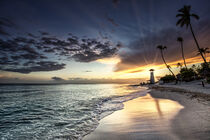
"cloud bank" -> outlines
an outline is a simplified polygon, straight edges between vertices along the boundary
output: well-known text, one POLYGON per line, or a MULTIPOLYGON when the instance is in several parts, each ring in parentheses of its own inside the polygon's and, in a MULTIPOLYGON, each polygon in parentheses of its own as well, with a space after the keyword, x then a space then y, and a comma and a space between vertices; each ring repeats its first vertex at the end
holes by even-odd
MULTIPOLYGON (((147 65, 158 65, 163 63, 159 52, 156 48, 157 45, 166 45, 168 48, 164 51, 164 55, 168 63, 180 60, 182 61, 180 44, 181 43, 177 42, 177 37, 179 36, 183 37, 184 41, 184 49, 185 57, 187 58, 191 58, 195 57, 197 53, 197 49, 191 33, 190 30, 186 30, 186 28, 181 28, 174 26, 174 28, 167 28, 159 31, 155 33, 153 32, 148 32, 145 36, 138 39, 133 42, 130 43, 127 47, 128 51, 120 53, 121 62, 119 62, 116 66, 115 72, 116 71, 121 71, 133 68, 135 68, 147 65)), ((194 28, 195 33, 201 48, 206 47, 210 47, 210 43, 209 45, 210 40, 209 35, 210 37, 210 20, 204 20, 197 23, 193 22, 194 28)))
POLYGON ((4 18, 0 18, 0 34, 11 37, 7 37, 0 39, 0 54, 1 52, 0 61, 0 70, 13 72, 17 72, 27 74, 32 72, 47 71, 52 71, 64 69, 66 65, 64 62, 71 59, 78 62, 82 62, 86 63, 94 61, 100 59, 115 56, 119 48, 118 44, 114 44, 109 41, 103 41, 95 39, 89 38, 79 38, 71 34, 66 37, 65 39, 61 39, 47 32, 40 31, 36 34, 28 33, 22 36, 12 36, 6 32, 5 27, 13 27, 13 23, 8 20, 4 18))

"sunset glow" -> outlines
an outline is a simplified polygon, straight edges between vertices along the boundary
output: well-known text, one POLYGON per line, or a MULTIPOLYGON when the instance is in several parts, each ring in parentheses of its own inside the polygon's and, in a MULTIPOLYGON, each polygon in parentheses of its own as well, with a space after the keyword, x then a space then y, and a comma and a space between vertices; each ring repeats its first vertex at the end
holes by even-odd
MULTIPOLYGON (((151 68, 155 70, 154 74, 157 80, 161 76, 169 73, 161 58, 160 52, 155 48, 160 44, 166 45, 168 49, 164 51, 164 56, 168 65, 170 65, 175 74, 178 72, 177 63, 183 63, 180 45, 176 40, 177 36, 183 36, 184 40, 183 44, 187 65, 198 64, 203 62, 201 56, 197 55, 198 51, 190 31, 175 26, 176 19, 175 15, 182 2, 172 4, 168 2, 164 3, 153 2, 151 10, 151 3, 146 2, 122 1, 116 5, 105 1, 101 3, 93 0, 89 2, 83 1, 80 2, 76 1, 72 1, 69 8, 66 3, 60 2, 51 3, 43 2, 41 7, 38 6, 42 1, 21 3, 13 2, 17 4, 15 8, 5 1, 1 3, 0 12, 5 14, 1 16, 0 32, 3 38, 0 41, 2 47, 1 52, 0 83, 9 83, 16 82, 20 83, 29 82, 66 82, 70 80, 72 82, 77 79, 88 81, 97 80, 101 81, 105 79, 110 82, 123 81, 132 81, 138 79, 146 82, 149 78, 149 71, 151 68), (61 9, 44 9, 48 5, 53 8, 58 5, 62 7, 61 9), (8 12, 12 7, 16 10, 14 13, 8 12), (164 11, 157 10, 157 7, 164 7, 164 11), (109 10, 100 5, 107 5, 109 10), (19 49, 16 50, 12 49, 14 46, 19 49), (128 10, 123 10, 126 6, 128 10), (165 11, 171 11, 166 14, 165 11)), ((199 22, 192 21, 195 32, 201 47, 209 47, 209 37, 210 32, 209 23, 210 20, 207 15, 209 11, 208 4, 202 3, 198 6, 196 2, 191 2, 195 11, 202 16, 199 22), (198 10, 200 6, 203 10, 198 10)), ((210 58, 206 53, 207 62, 210 58)))

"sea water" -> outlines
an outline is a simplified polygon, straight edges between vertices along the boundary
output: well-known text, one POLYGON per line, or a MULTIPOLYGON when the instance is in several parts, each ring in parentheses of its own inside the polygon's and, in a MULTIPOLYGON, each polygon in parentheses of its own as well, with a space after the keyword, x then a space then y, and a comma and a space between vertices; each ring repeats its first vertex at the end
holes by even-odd
POLYGON ((0 139, 39 139, 82 139, 86 135, 93 131, 97 127, 99 120, 115 111, 123 108, 123 102, 136 98, 140 96, 144 96, 147 92, 146 88, 140 87, 133 87, 128 85, 108 84, 65 84, 61 85, 0 85, 0 139))

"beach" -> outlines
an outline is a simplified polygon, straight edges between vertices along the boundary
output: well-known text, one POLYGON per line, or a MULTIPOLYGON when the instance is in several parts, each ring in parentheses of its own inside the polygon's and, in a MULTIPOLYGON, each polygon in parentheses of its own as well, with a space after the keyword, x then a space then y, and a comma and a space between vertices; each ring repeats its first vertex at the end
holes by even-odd
MULTIPOLYGON (((210 139, 210 103, 208 99, 208 94, 188 92, 186 90, 174 88, 175 85, 156 85, 152 87, 146 87, 116 84, 82 84, 78 85, 68 84, 63 85, 4 85, 0 86, 0 99, 2 104, 0 107, 0 139, 61 139, 108 140, 126 140, 147 139, 151 140, 155 139, 173 140, 186 139, 195 140, 199 139, 203 140, 210 139)), ((208 91, 207 87, 204 91, 208 91)))
POLYGON ((175 140, 186 139, 195 140, 199 139, 204 140, 210 139, 210 102, 204 98, 196 97, 193 98, 187 94, 180 91, 178 92, 172 89, 164 88, 163 85, 160 91, 157 87, 153 89, 145 96, 134 99, 124 103, 124 108, 121 110, 115 112, 99 121, 99 124, 95 131, 88 135, 84 137, 84 140, 108 140, 112 139, 117 140, 126 140, 130 139, 134 140, 145 139, 155 140, 160 139, 175 140))

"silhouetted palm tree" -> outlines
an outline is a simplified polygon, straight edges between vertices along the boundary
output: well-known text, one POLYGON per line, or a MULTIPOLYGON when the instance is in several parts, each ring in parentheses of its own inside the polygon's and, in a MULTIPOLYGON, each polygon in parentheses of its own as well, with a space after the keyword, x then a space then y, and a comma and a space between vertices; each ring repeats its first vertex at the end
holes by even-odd
MULTIPOLYGON (((209 53, 210 53, 208 46, 207 48, 200 48, 200 51, 204 54, 205 60, 206 58, 206 54, 209 53)), ((200 54, 200 52, 197 53, 200 54)))
POLYGON ((180 18, 177 22, 176 24, 177 26, 180 25, 180 27, 183 27, 185 24, 187 29, 189 25, 191 31, 196 44, 198 50, 203 59, 205 64, 206 64, 206 60, 204 56, 203 57, 203 53, 200 51, 200 47, 194 33, 191 22, 191 17, 197 19, 198 21, 199 17, 199 16, 193 13, 190 13, 191 7, 192 6, 186 6, 185 4, 185 6, 177 11, 179 12, 176 16, 176 17, 180 17, 180 18))
POLYGON ((182 37, 178 37, 177 40, 179 43, 180 41, 182 53, 182 57, 184 62, 185 68, 187 68, 185 59, 184 55, 183 42, 183 38, 182 37))
POLYGON ((177 63, 177 68, 180 68, 178 67, 182 68, 182 64, 181 63, 177 63))
POLYGON ((158 49, 160 50, 161 56, 164 63, 173 76, 176 77, 175 75, 168 64, 167 64, 163 55, 163 50, 168 48, 166 46, 158 45, 157 48, 158 49))

